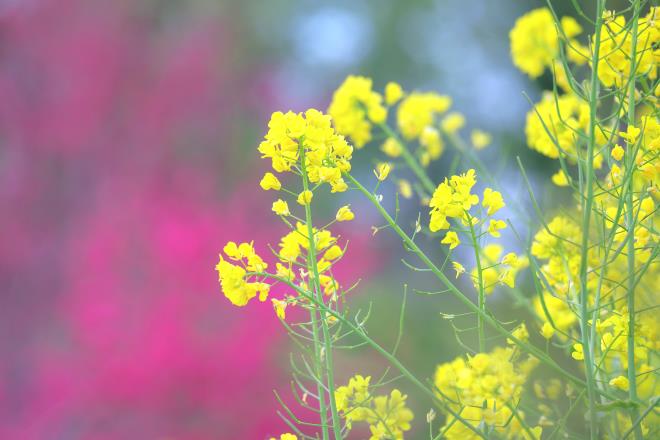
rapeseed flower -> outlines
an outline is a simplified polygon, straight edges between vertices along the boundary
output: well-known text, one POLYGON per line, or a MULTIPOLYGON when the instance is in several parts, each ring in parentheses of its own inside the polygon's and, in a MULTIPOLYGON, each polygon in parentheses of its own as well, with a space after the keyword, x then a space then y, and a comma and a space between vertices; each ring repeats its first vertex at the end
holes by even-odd
MULTIPOLYGON (((385 121, 388 112, 382 103, 383 99, 380 94, 372 90, 372 79, 360 76, 348 76, 335 92, 327 113, 332 117, 338 133, 349 137, 357 148, 361 148, 372 139, 371 131, 372 124, 379 124, 385 121)), ((389 97, 392 98, 392 90, 389 97)))

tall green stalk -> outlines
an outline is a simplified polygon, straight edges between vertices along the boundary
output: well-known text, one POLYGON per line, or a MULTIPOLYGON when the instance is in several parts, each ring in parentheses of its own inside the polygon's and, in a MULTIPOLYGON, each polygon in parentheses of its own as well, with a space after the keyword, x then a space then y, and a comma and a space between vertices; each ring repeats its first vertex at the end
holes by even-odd
POLYGON ((587 288, 589 235, 594 194, 594 154, 597 125, 597 109, 599 97, 599 88, 598 67, 600 55, 600 42, 603 19, 602 18, 605 0, 596 0, 596 20, 591 71, 589 101, 590 115, 587 154, 582 167, 586 166, 583 191, 587 193, 582 199, 582 236, 580 269, 579 273, 580 283, 579 301, 580 309, 580 325, 581 341, 583 348, 590 426, 590 436, 592 440, 596 439, 598 434, 598 422, 595 405, 596 399, 596 390, 593 361, 594 355, 593 347, 589 337, 588 292, 587 288))
MULTIPOLYGON (((635 359, 635 247, 635 240, 634 235, 635 217, 633 211, 634 178, 632 178, 633 168, 635 164, 635 142, 628 142, 626 157, 626 167, 632 177, 628 180, 626 198, 627 252, 628 274, 627 304, 628 308, 628 327, 627 348, 629 395, 630 401, 637 402, 637 393, 635 359)), ((638 19, 640 11, 640 0, 634 0, 631 39, 630 75, 629 80, 627 125, 635 125, 636 56, 638 35, 638 19)), ((642 440, 641 424, 635 424, 640 412, 634 404, 630 411, 631 422, 634 427, 635 440, 642 440)))
MULTIPOLYGON (((336 404, 334 382, 334 369, 332 341, 325 316, 321 314, 320 319, 323 341, 323 357, 325 357, 328 395, 331 413, 333 432, 336 440, 341 440, 341 425, 336 404)), ((307 262, 309 274, 313 279, 314 293, 315 291, 317 301, 323 302, 323 293, 320 286, 319 279, 319 274, 317 262, 316 248, 311 207, 311 203, 305 203, 305 212, 309 244, 307 256, 307 262)), ((309 190, 309 183, 306 168, 306 163, 304 147, 301 140, 301 171, 304 192, 309 190)), ((318 332, 316 322, 316 310, 313 311, 314 318, 312 322, 314 332, 318 332)), ((321 393, 318 399, 324 404, 324 399, 321 393)), ((325 412, 323 406, 321 409, 322 417, 325 412)), ((323 375, 318 378, 323 381, 323 375)), ((323 358, 318 360, 322 362, 323 358)))
POLYGON ((486 339, 485 334, 484 315, 486 314, 485 293, 483 275, 483 271, 481 261, 480 251, 472 222, 472 217, 469 217, 470 227, 470 234, 474 251, 478 274, 478 307, 483 312, 477 315, 478 321, 477 320, 479 351, 484 353, 486 349, 485 343, 486 339))

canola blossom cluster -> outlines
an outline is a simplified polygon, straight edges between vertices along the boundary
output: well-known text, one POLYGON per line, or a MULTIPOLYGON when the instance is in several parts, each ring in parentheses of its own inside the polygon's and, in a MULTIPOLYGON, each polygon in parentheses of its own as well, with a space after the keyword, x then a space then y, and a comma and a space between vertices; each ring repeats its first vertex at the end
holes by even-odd
POLYGON ((625 88, 630 78, 631 64, 634 58, 636 66, 636 75, 642 75, 651 80, 657 80, 658 59, 660 54, 658 46, 660 39, 660 7, 651 7, 647 15, 637 18, 638 33, 633 54, 633 38, 630 28, 626 26, 626 16, 609 13, 605 16, 605 25, 600 37, 600 47, 604 56, 598 59, 598 77, 604 86, 609 87, 625 88))
POLYGON ((582 28, 573 17, 563 17, 557 25, 551 11, 546 8, 540 8, 529 12, 518 19, 510 32, 511 50, 512 59, 515 66, 532 78, 536 78, 542 75, 546 70, 550 70, 555 76, 557 83, 564 88, 569 87, 565 69, 560 58, 562 47, 566 55, 566 60, 577 65, 583 65, 589 60, 589 54, 588 49, 580 44, 576 37, 582 33, 582 28))
MULTIPOLYGON (((484 189, 481 199, 481 209, 478 214, 472 209, 479 205, 480 197, 471 192, 477 182, 475 170, 471 169, 465 173, 447 178, 435 189, 429 204, 431 209, 429 227, 431 232, 448 230, 440 243, 448 245, 451 251, 462 243, 460 236, 468 237, 463 239, 475 247, 485 234, 495 238, 501 238, 501 232, 508 224, 503 220, 492 217, 506 205, 500 192, 488 187, 484 189), (448 220, 459 221, 453 225, 448 220)), ((486 294, 491 294, 498 284, 506 285, 511 288, 515 287, 515 278, 519 270, 528 266, 527 257, 510 252, 503 256, 503 247, 495 243, 489 243, 478 250, 480 259, 483 263, 482 268, 475 267, 471 272, 471 277, 476 289, 482 288, 486 294)), ((458 276, 465 272, 465 266, 454 260, 453 265, 458 276)))
MULTIPOLYGON (((386 85, 383 94, 373 90, 372 79, 359 76, 349 76, 334 93, 328 112, 333 119, 337 132, 349 138, 357 148, 361 148, 372 140, 374 127, 387 127, 388 111, 396 106, 396 127, 400 134, 400 138, 388 130, 383 131, 387 138, 381 143, 381 151, 391 159, 399 159, 407 148, 402 142, 414 142, 416 146, 414 153, 420 165, 426 168, 431 162, 440 158, 445 150, 445 137, 455 135, 466 123, 463 115, 458 112, 448 112, 452 104, 451 97, 433 92, 405 91, 398 83, 390 82, 386 85)), ((479 150, 488 146, 492 140, 489 134, 476 128, 471 135, 471 141, 475 149, 479 150)), ((402 194, 412 194, 406 189, 409 183, 404 180, 402 194)))
MULTIPOLYGON (((611 11, 603 11, 600 39, 593 37, 590 44, 599 46, 599 57, 596 63, 590 60, 594 53, 588 52, 589 65, 597 70, 597 81, 612 97, 614 111, 606 115, 596 110, 596 120, 592 120, 593 106, 578 87, 566 87, 562 96, 548 92, 527 116, 526 131, 528 146, 546 156, 563 162, 551 180, 556 186, 572 188, 577 194, 577 203, 548 219, 535 235, 530 248, 531 254, 538 262, 537 276, 542 280, 540 292, 534 301, 534 309, 540 322, 540 332, 545 339, 569 347, 570 356, 586 369, 585 374, 595 374, 612 393, 628 395, 643 402, 651 401, 657 393, 658 352, 660 332, 655 312, 660 269, 658 262, 658 221, 660 132, 658 128, 657 100, 658 88, 652 85, 657 77, 659 9, 651 6, 649 12, 631 21, 611 11), (593 194, 589 195, 584 187, 585 161, 589 142, 593 142, 594 148, 590 164, 593 170, 603 170, 596 174, 593 194), (584 201, 590 197, 593 208, 589 217, 584 215, 584 201), (585 322, 587 331, 594 337, 584 336, 585 322)), ((660 422, 658 415, 648 415, 636 424, 619 412, 605 429, 635 432, 637 437, 649 434, 660 422)), ((521 25, 516 35, 512 32, 512 56, 516 59, 514 47, 533 32, 521 25)), ((519 22, 538 20, 543 10, 537 10, 523 17, 519 22)), ((546 406, 542 409, 547 419, 560 417, 546 406)))
MULTIPOLYGON (((255 252, 253 243, 243 243, 238 245, 230 241, 224 248, 216 268, 224 295, 236 306, 244 306, 257 295, 261 302, 268 298, 272 286, 278 283, 287 283, 294 287, 284 298, 271 298, 277 317, 285 320, 287 306, 301 301, 306 302, 310 299, 301 297, 295 287, 304 291, 316 284, 327 296, 336 293, 340 286, 331 273, 332 266, 345 254, 330 230, 326 228, 319 230, 298 219, 285 199, 279 198, 272 203, 272 211, 291 228, 280 240, 274 272, 266 272, 269 266, 255 252), (314 257, 313 267, 307 264, 314 257), (308 269, 298 271, 301 266, 308 269)), ((323 183, 328 184, 332 193, 345 191, 348 187, 342 175, 350 171, 353 149, 341 135, 337 134, 330 117, 315 109, 309 109, 304 113, 274 112, 268 125, 269 129, 258 149, 263 158, 269 159, 273 170, 278 173, 288 173, 302 176, 306 184, 295 192, 287 189, 278 176, 270 172, 265 173, 259 185, 265 191, 272 191, 287 195, 295 195, 295 202, 307 209, 313 201, 314 193, 323 183)), ((352 221, 356 216, 347 204, 337 211, 335 222, 352 221)))
POLYGON ((370 387, 371 376, 364 377, 359 374, 349 379, 348 385, 338 387, 335 392, 337 408, 343 415, 349 430, 353 427, 353 423, 364 422, 368 424, 371 435, 368 440, 403 439, 404 433, 412 428, 410 423, 414 417, 413 413, 406 405, 406 396, 396 389, 392 390, 389 396, 385 395, 373 396, 370 387))
MULTIPOLYGON (((290 112, 284 113, 274 112, 268 125, 269 130, 258 149, 262 156, 271 160, 273 170, 279 173, 305 170, 311 183, 326 183, 330 185, 333 193, 346 191, 347 186, 341 174, 351 170, 350 161, 352 157, 353 150, 344 137, 338 134, 332 126, 331 118, 317 110, 311 109, 302 114, 290 112)), ((266 183, 262 179, 262 188, 266 190, 271 189, 280 189, 279 179, 271 173, 265 176, 266 183)), ((303 204, 309 202, 307 194, 301 198, 303 204)))
POLYGON ((476 128, 464 134, 468 121, 452 107, 451 97, 434 92, 407 90, 394 81, 378 90, 370 78, 351 75, 335 90, 326 114, 313 108, 303 113, 274 112, 258 151, 271 164, 258 185, 269 194, 277 194, 270 209, 288 229, 270 249, 273 257, 268 263, 257 252, 253 243, 226 243, 216 266, 223 295, 234 305, 244 307, 254 298, 272 301, 273 310, 302 351, 291 358, 294 399, 319 420, 301 422, 278 394, 283 417, 292 430, 270 440, 365 438, 372 440, 403 439, 424 423, 414 416, 407 396, 398 389, 379 391, 400 378, 415 388, 431 408, 421 432, 437 439, 655 438, 660 430, 658 383, 660 367, 660 327, 658 323, 660 164, 660 132, 657 73, 660 9, 633 0, 625 14, 600 9, 605 2, 597 0, 598 20, 557 16, 552 8, 537 8, 518 18, 509 33, 512 63, 532 80, 548 73, 557 87, 545 92, 525 117, 525 142, 529 148, 555 163, 543 191, 558 199, 536 196, 521 163, 521 175, 531 195, 533 225, 522 224, 507 188, 491 176, 480 155, 484 148, 498 143, 496 137, 476 128), (338 281, 332 270, 348 250, 332 225, 355 220, 362 208, 357 196, 375 208, 386 224, 372 227, 373 235, 385 228, 402 238, 404 248, 422 267, 407 263, 413 275, 420 271, 434 275, 443 290, 414 292, 437 300, 424 303, 450 322, 464 354, 437 366, 433 378, 418 378, 397 356, 405 315, 405 294, 393 351, 380 344, 381 335, 368 331, 370 311, 353 310, 346 286, 338 281), (344 385, 335 384, 334 354, 340 349, 372 348, 390 364, 381 377, 356 374, 344 385), (370 190, 351 173, 353 154, 366 154, 376 152, 370 190), (318 220, 316 207, 330 198, 332 204, 350 190, 356 195, 348 205, 338 201, 330 218, 318 220), (432 164, 446 153, 455 159, 447 176, 436 174, 432 164), (422 210, 414 224, 402 212, 398 195, 422 210), (515 321, 501 319, 499 310, 489 308, 495 301, 514 309, 515 321), (425 239, 445 256, 441 265, 417 243, 425 239), (398 196, 392 202, 378 192, 381 185, 394 187, 398 196), (452 294, 464 309, 455 313, 454 304, 438 294, 452 294))
POLYGON ((482 437, 469 428, 477 428, 484 423, 490 431, 511 439, 531 439, 540 438, 542 427, 536 426, 527 433, 519 419, 525 416, 521 410, 517 410, 526 381, 538 362, 535 358, 520 359, 519 354, 512 348, 499 347, 488 353, 479 353, 467 358, 459 357, 450 362, 439 365, 436 369, 434 383, 438 397, 451 407, 456 414, 447 417, 444 433, 447 439, 477 439, 482 437), (465 420, 467 424, 456 421, 458 417, 465 420))

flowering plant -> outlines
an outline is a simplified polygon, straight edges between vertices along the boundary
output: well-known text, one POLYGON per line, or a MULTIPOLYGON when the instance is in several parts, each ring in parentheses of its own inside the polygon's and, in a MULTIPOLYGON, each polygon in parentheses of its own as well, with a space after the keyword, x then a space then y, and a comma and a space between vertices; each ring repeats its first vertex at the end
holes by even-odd
MULTIPOLYGON (((272 301, 277 316, 301 349, 302 364, 292 361, 294 383, 301 403, 318 417, 314 422, 302 421, 282 400, 284 418, 292 431, 279 438, 346 438, 357 425, 368 426, 371 439, 402 439, 417 420, 408 406, 407 397, 398 390, 376 394, 392 382, 387 373, 379 378, 357 374, 341 386, 335 380, 334 354, 349 336, 383 356, 393 370, 419 390, 432 408, 426 418, 430 438, 498 438, 529 439, 562 437, 655 438, 660 430, 657 389, 660 344, 656 314, 659 273, 657 215, 660 139, 657 73, 660 37, 659 8, 644 11, 639 0, 621 15, 605 9, 605 0, 598 0, 595 19, 576 9, 594 33, 587 38, 576 18, 557 16, 551 4, 521 17, 510 31, 512 62, 533 79, 549 70, 555 86, 528 112, 525 131, 529 148, 558 162, 552 182, 572 195, 571 201, 548 215, 530 187, 522 161, 517 161, 538 219, 538 231, 527 240, 519 236, 516 217, 505 218, 502 209, 513 202, 479 156, 491 142, 490 134, 474 129, 468 141, 462 135, 466 118, 451 109, 452 98, 432 92, 407 91, 392 81, 379 93, 367 77, 349 76, 335 92, 326 114, 313 108, 303 113, 273 113, 265 139, 257 149, 273 168, 261 179, 261 188, 281 194, 271 208, 289 229, 273 252, 274 267, 248 243, 227 243, 217 266, 223 294, 236 306, 245 306, 254 298, 272 301), (451 294, 463 305, 461 316, 475 325, 459 329, 458 314, 444 312, 441 299, 434 303, 452 323, 465 354, 438 366, 433 380, 426 381, 416 376, 396 355, 400 337, 391 351, 367 332, 367 314, 353 313, 347 305, 352 288, 333 277, 333 267, 349 249, 330 229, 336 223, 355 219, 351 205, 341 207, 333 220, 322 226, 313 209, 319 192, 335 194, 355 191, 379 213, 387 228, 396 234, 421 267, 406 263, 410 270, 430 272, 443 290, 416 294, 451 294), (534 318, 525 322, 504 322, 488 307, 488 296, 500 288, 533 311, 534 318), (367 149, 378 140, 384 158, 375 165, 373 182, 360 181, 352 172, 351 161, 356 150, 367 149), (399 219, 399 197, 418 199, 423 213, 413 226, 399 219), (428 172, 429 165, 443 155, 448 145, 454 154, 449 176, 439 179, 428 172), (422 249, 423 235, 444 247, 445 259, 439 262, 422 249), (380 186, 396 184, 396 208, 393 214, 383 204, 380 186), (505 228, 517 235, 522 251, 516 254, 500 237, 505 228), (523 271, 532 275, 532 288, 522 289, 517 281, 523 271), (529 378, 542 366, 553 376, 536 382, 529 378), (306 311, 310 318, 290 319, 290 308, 306 311), (467 277, 475 292, 459 288, 458 277, 467 277), (443 417, 439 427, 432 425, 439 411, 443 417), (576 422, 574 414, 582 412, 584 419, 576 422), (478 192, 480 181, 489 185, 478 192)), ((405 293, 400 322, 405 315, 405 293)))

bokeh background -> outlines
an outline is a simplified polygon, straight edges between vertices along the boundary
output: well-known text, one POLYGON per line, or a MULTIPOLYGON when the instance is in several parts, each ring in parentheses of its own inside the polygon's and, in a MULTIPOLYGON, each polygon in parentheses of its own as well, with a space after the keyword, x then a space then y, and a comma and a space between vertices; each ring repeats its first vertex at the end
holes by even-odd
MULTIPOLYGON (((288 395, 288 354, 293 347, 267 303, 236 309, 221 295, 213 267, 220 247, 229 240, 275 243, 286 230, 269 214, 271 198, 257 188, 266 165, 255 152, 271 111, 327 106, 333 89, 350 73, 372 76, 377 88, 394 79, 409 89, 437 90, 451 95, 472 126, 492 131, 496 142, 483 156, 514 194, 522 194, 513 157, 520 154, 532 174, 547 177, 553 170, 524 146, 523 123, 529 104, 521 91, 536 99, 548 78, 534 84, 512 67, 508 51, 508 32, 517 17, 542 1, 437 0, 241 1, 199 0, 0 0, 0 439, 264 439, 285 429, 272 390, 288 395)), ((359 219, 340 233, 352 243, 338 275, 348 284, 362 280, 353 298, 355 308, 373 306, 372 333, 386 346, 394 341, 404 278, 411 275, 400 263, 401 246, 385 231, 372 238, 370 229, 378 220, 348 195, 325 206, 328 216, 341 204, 352 202, 359 219)), ((401 357, 422 377, 431 377, 436 363, 450 359, 460 351, 450 328, 438 313, 453 310, 450 300, 411 297, 410 301, 401 357)), ((339 380, 356 372, 376 374, 384 366, 367 349, 339 354, 339 380)), ((492 301, 504 314, 522 316, 509 297, 495 294, 492 301)), ((361 150, 355 157, 356 172, 369 175, 374 155, 361 150)), ((404 384, 421 427, 428 405, 404 384)), ((431 168, 434 179, 439 181, 448 165, 448 158, 431 168)), ((410 221, 416 217, 418 207, 412 201, 402 206, 410 221)), ((569 11, 569 2, 557 2, 559 9, 569 11)))

